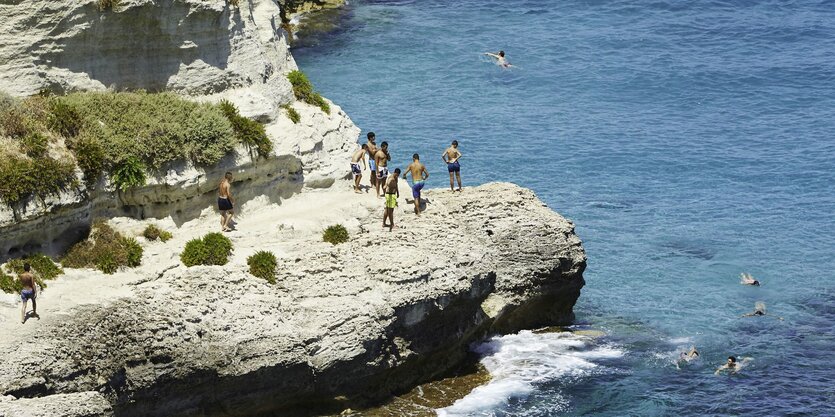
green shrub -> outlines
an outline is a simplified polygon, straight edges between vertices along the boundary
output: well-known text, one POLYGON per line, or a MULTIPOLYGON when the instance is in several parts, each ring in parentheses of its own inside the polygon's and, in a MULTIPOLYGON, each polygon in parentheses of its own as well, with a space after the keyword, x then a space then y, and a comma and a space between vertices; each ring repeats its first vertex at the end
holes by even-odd
POLYGON ((219 103, 219 107, 231 124, 238 141, 248 146, 250 150, 255 149, 260 156, 265 157, 269 156, 273 146, 266 133, 264 126, 260 123, 240 115, 238 109, 229 100, 223 100, 219 103))
POLYGON ((114 169, 111 178, 115 186, 122 191, 132 187, 139 187, 144 185, 146 181, 145 170, 145 166, 134 156, 129 157, 114 169))
POLYGON ((130 157, 138 158, 149 169, 159 169, 168 163, 183 160, 190 160, 196 164, 205 165, 214 164, 235 147, 235 140, 232 126, 217 106, 189 101, 172 93, 151 94, 143 92, 87 92, 52 98, 75 108, 83 109, 83 131, 96 138, 101 145, 106 169, 112 169, 130 157))
POLYGON ((117 271, 121 266, 135 267, 141 264, 143 249, 135 239, 125 237, 117 232, 104 222, 99 220, 94 223, 88 239, 78 243, 69 250, 62 260, 62 264, 66 267, 76 268, 93 267, 107 274, 111 274, 117 271))
POLYGON ((7 293, 18 293, 22 290, 22 286, 17 278, 6 274, 1 268, 0 271, 0 291, 7 293))
POLYGON ((38 132, 28 132, 21 140, 21 147, 25 154, 32 158, 44 157, 47 151, 49 141, 47 137, 38 132))
POLYGON ((33 271, 36 275, 44 280, 51 280, 64 273, 64 271, 48 256, 39 253, 20 258, 11 260, 5 265, 12 273, 20 274, 24 272, 24 264, 29 263, 33 271))
POLYGON ((288 73, 287 77, 293 88, 294 95, 298 99, 313 105, 317 106, 326 113, 330 115, 330 109, 329 105, 319 93, 315 92, 312 85, 306 75, 297 69, 288 73))
POLYGON ((158 227, 158 226, 152 224, 147 226, 143 232, 143 236, 150 241, 153 241, 158 239, 163 242, 166 242, 174 236, 171 233, 158 227))
POLYGON ((52 159, 48 157, 30 159, 9 154, 0 156, 0 182, 0 200, 9 205, 14 205, 33 195, 41 198, 58 193, 75 183, 75 167, 72 162, 52 159))
POLYGON ((77 165, 82 171, 84 175, 84 180, 88 188, 92 188, 96 183, 104 167, 104 153, 101 145, 95 137, 83 134, 78 136, 73 140, 67 143, 69 149, 71 149, 75 156, 77 165))
POLYGON ((266 280, 272 284, 276 283, 275 277, 277 264, 276 256, 272 253, 267 251, 259 251, 247 258, 247 264, 251 267, 249 271, 252 275, 266 280))
POLYGON ((280 105, 282 109, 286 110, 288 118, 295 124, 297 124, 300 120, 300 114, 288 103, 289 104, 280 105))
POLYGON ((348 241, 349 237, 347 230, 343 225, 337 224, 338 225, 333 225, 326 228, 323 234, 323 241, 331 243, 334 245, 346 242, 348 241))
POLYGON ((198 265, 224 265, 228 262, 228 258, 232 251, 232 245, 231 241, 220 233, 210 233, 201 238, 191 239, 186 245, 181 255, 181 260, 186 267, 198 265))
POLYGON ((83 126, 83 118, 75 106, 60 99, 49 99, 49 111, 48 124, 50 129, 59 134, 67 138, 75 137, 81 130, 83 126))

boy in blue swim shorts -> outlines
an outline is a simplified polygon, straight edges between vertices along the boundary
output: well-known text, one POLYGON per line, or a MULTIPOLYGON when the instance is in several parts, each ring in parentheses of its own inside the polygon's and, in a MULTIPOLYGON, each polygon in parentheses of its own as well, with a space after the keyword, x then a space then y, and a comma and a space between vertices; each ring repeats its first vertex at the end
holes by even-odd
POLYGON ((457 140, 454 140, 449 148, 442 154, 442 158, 447 165, 450 178, 450 187, 451 191, 456 191, 454 188, 454 178, 457 178, 458 186, 457 192, 462 190, 459 159, 463 156, 458 149, 458 144, 457 140))
POLYGON ((430 177, 425 166, 420 161, 419 156, 416 152, 413 156, 413 162, 406 168, 406 172, 402 175, 405 180, 408 174, 411 174, 413 181, 412 190, 415 208, 414 207, 415 214, 419 216, 421 211, 420 209, 421 191, 425 185, 425 181, 430 177))
POLYGON ((25 271, 18 276, 19 280, 22 285, 21 296, 22 305, 21 312, 21 323, 25 323, 28 300, 32 301, 33 308, 32 317, 38 317, 36 299, 37 299, 35 278, 31 271, 31 267, 29 263, 24 263, 23 270, 25 271))

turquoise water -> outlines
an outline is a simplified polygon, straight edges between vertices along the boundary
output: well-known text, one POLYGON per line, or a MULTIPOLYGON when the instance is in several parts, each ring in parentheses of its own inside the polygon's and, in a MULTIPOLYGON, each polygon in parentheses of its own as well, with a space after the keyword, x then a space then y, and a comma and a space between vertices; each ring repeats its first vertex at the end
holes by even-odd
POLYGON ((573 415, 835 415, 835 259, 835 3, 828 1, 627 2, 623 1, 353 1, 336 32, 309 39, 293 55, 322 93, 341 105, 364 132, 372 130, 391 143, 395 166, 405 166, 414 151, 424 156, 433 188, 449 186, 440 154, 452 139, 461 141, 464 187, 494 180, 511 181, 533 189, 546 203, 575 222, 588 254, 587 284, 576 308, 578 328, 602 329, 607 335, 598 339, 561 340, 567 336, 524 334, 499 338, 475 347, 495 377, 494 391, 477 392, 441 414, 515 416, 573 415), (754 358, 738 375, 718 377, 711 372, 730 354, 754 358), (677 351, 693 344, 701 350, 701 359, 679 370, 673 363, 677 351), (503 48, 516 68, 502 70, 478 54, 503 48), (758 301, 765 302, 771 317, 738 318, 758 301), (739 274, 747 271, 764 283, 760 289, 739 285, 739 274))

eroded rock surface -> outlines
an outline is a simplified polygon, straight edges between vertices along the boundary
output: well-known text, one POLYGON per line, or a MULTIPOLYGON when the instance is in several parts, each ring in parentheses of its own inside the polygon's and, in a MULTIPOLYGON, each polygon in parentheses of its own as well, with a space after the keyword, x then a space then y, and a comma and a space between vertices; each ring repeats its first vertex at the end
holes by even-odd
MULTIPOLYGON (((352 216, 341 220, 351 230, 350 242, 335 246, 321 242, 321 233, 307 233, 280 225, 249 232, 256 236, 232 235, 237 250, 272 249, 279 257, 277 286, 250 276, 241 260, 224 266, 163 269, 131 284, 132 293, 108 303, 79 306, 69 314, 41 319, 32 334, 12 334, 0 344, 0 394, 23 398, 52 398, 59 394, 97 392, 109 401, 118 415, 206 415, 221 411, 227 415, 249 415, 285 409, 293 404, 322 403, 344 395, 343 405, 380 397, 439 375, 463 359, 469 343, 489 333, 571 322, 573 306, 584 282, 585 253, 571 223, 548 208, 530 191, 511 184, 494 183, 456 193, 438 190, 426 191, 427 211, 418 219, 404 203, 396 211, 399 228, 392 232, 380 230, 381 201, 369 195, 346 193, 339 209, 352 216), (255 239, 258 247, 241 248, 242 243, 255 239)), ((165 250, 142 262, 159 266, 171 261, 165 250)), ((0 415, 23 400, 0 402, 0 415)))
POLYGON ((232 171, 251 194, 239 197, 240 202, 262 194, 274 200, 286 198, 304 187, 326 187, 347 174, 346 162, 355 148, 359 130, 339 107, 331 102, 331 114, 295 99, 285 74, 297 68, 286 41, 286 33, 281 29, 280 6, 273 0, 241 0, 236 7, 223 0, 120 0, 115 7, 100 11, 97 1, 9 0, 0 3, 0 90, 19 96, 33 95, 41 90, 68 91, 140 89, 175 91, 191 99, 216 102, 225 99, 234 102, 243 115, 262 121, 274 146, 274 155, 266 160, 253 157, 242 148, 213 167, 196 167, 186 162, 151 174, 148 186, 121 195, 105 184, 94 192, 81 186, 41 201, 34 198, 15 207, 0 206, 0 260, 34 251, 56 254, 84 236, 93 218, 129 214, 141 218, 174 215, 185 222, 210 205, 222 173, 232 171), (291 104, 302 116, 298 125, 291 122, 280 105, 291 104))

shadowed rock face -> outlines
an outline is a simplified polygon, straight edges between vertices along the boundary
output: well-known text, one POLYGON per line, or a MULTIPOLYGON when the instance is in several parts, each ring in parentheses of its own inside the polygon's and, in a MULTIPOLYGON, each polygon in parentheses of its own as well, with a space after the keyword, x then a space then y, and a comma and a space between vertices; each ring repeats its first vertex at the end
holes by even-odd
POLYGON ((270 414, 298 404, 325 403, 346 406, 380 398, 438 376, 464 358, 468 344, 492 332, 508 332, 531 326, 569 323, 573 318, 572 309, 582 286, 586 257, 572 224, 542 204, 531 191, 509 184, 495 183, 455 193, 433 190, 424 193, 430 207, 420 218, 404 218, 394 233, 378 231, 379 210, 371 210, 359 220, 365 227, 345 244, 334 246, 317 241, 301 241, 279 260, 278 285, 273 286, 247 275, 243 266, 173 268, 134 285, 133 295, 106 305, 84 306, 65 316, 40 320, 38 333, 23 354, 14 340, 0 345, 0 395, 43 398, 44 402, 65 400, 56 394, 94 392, 111 404, 117 415, 134 416, 270 414))

